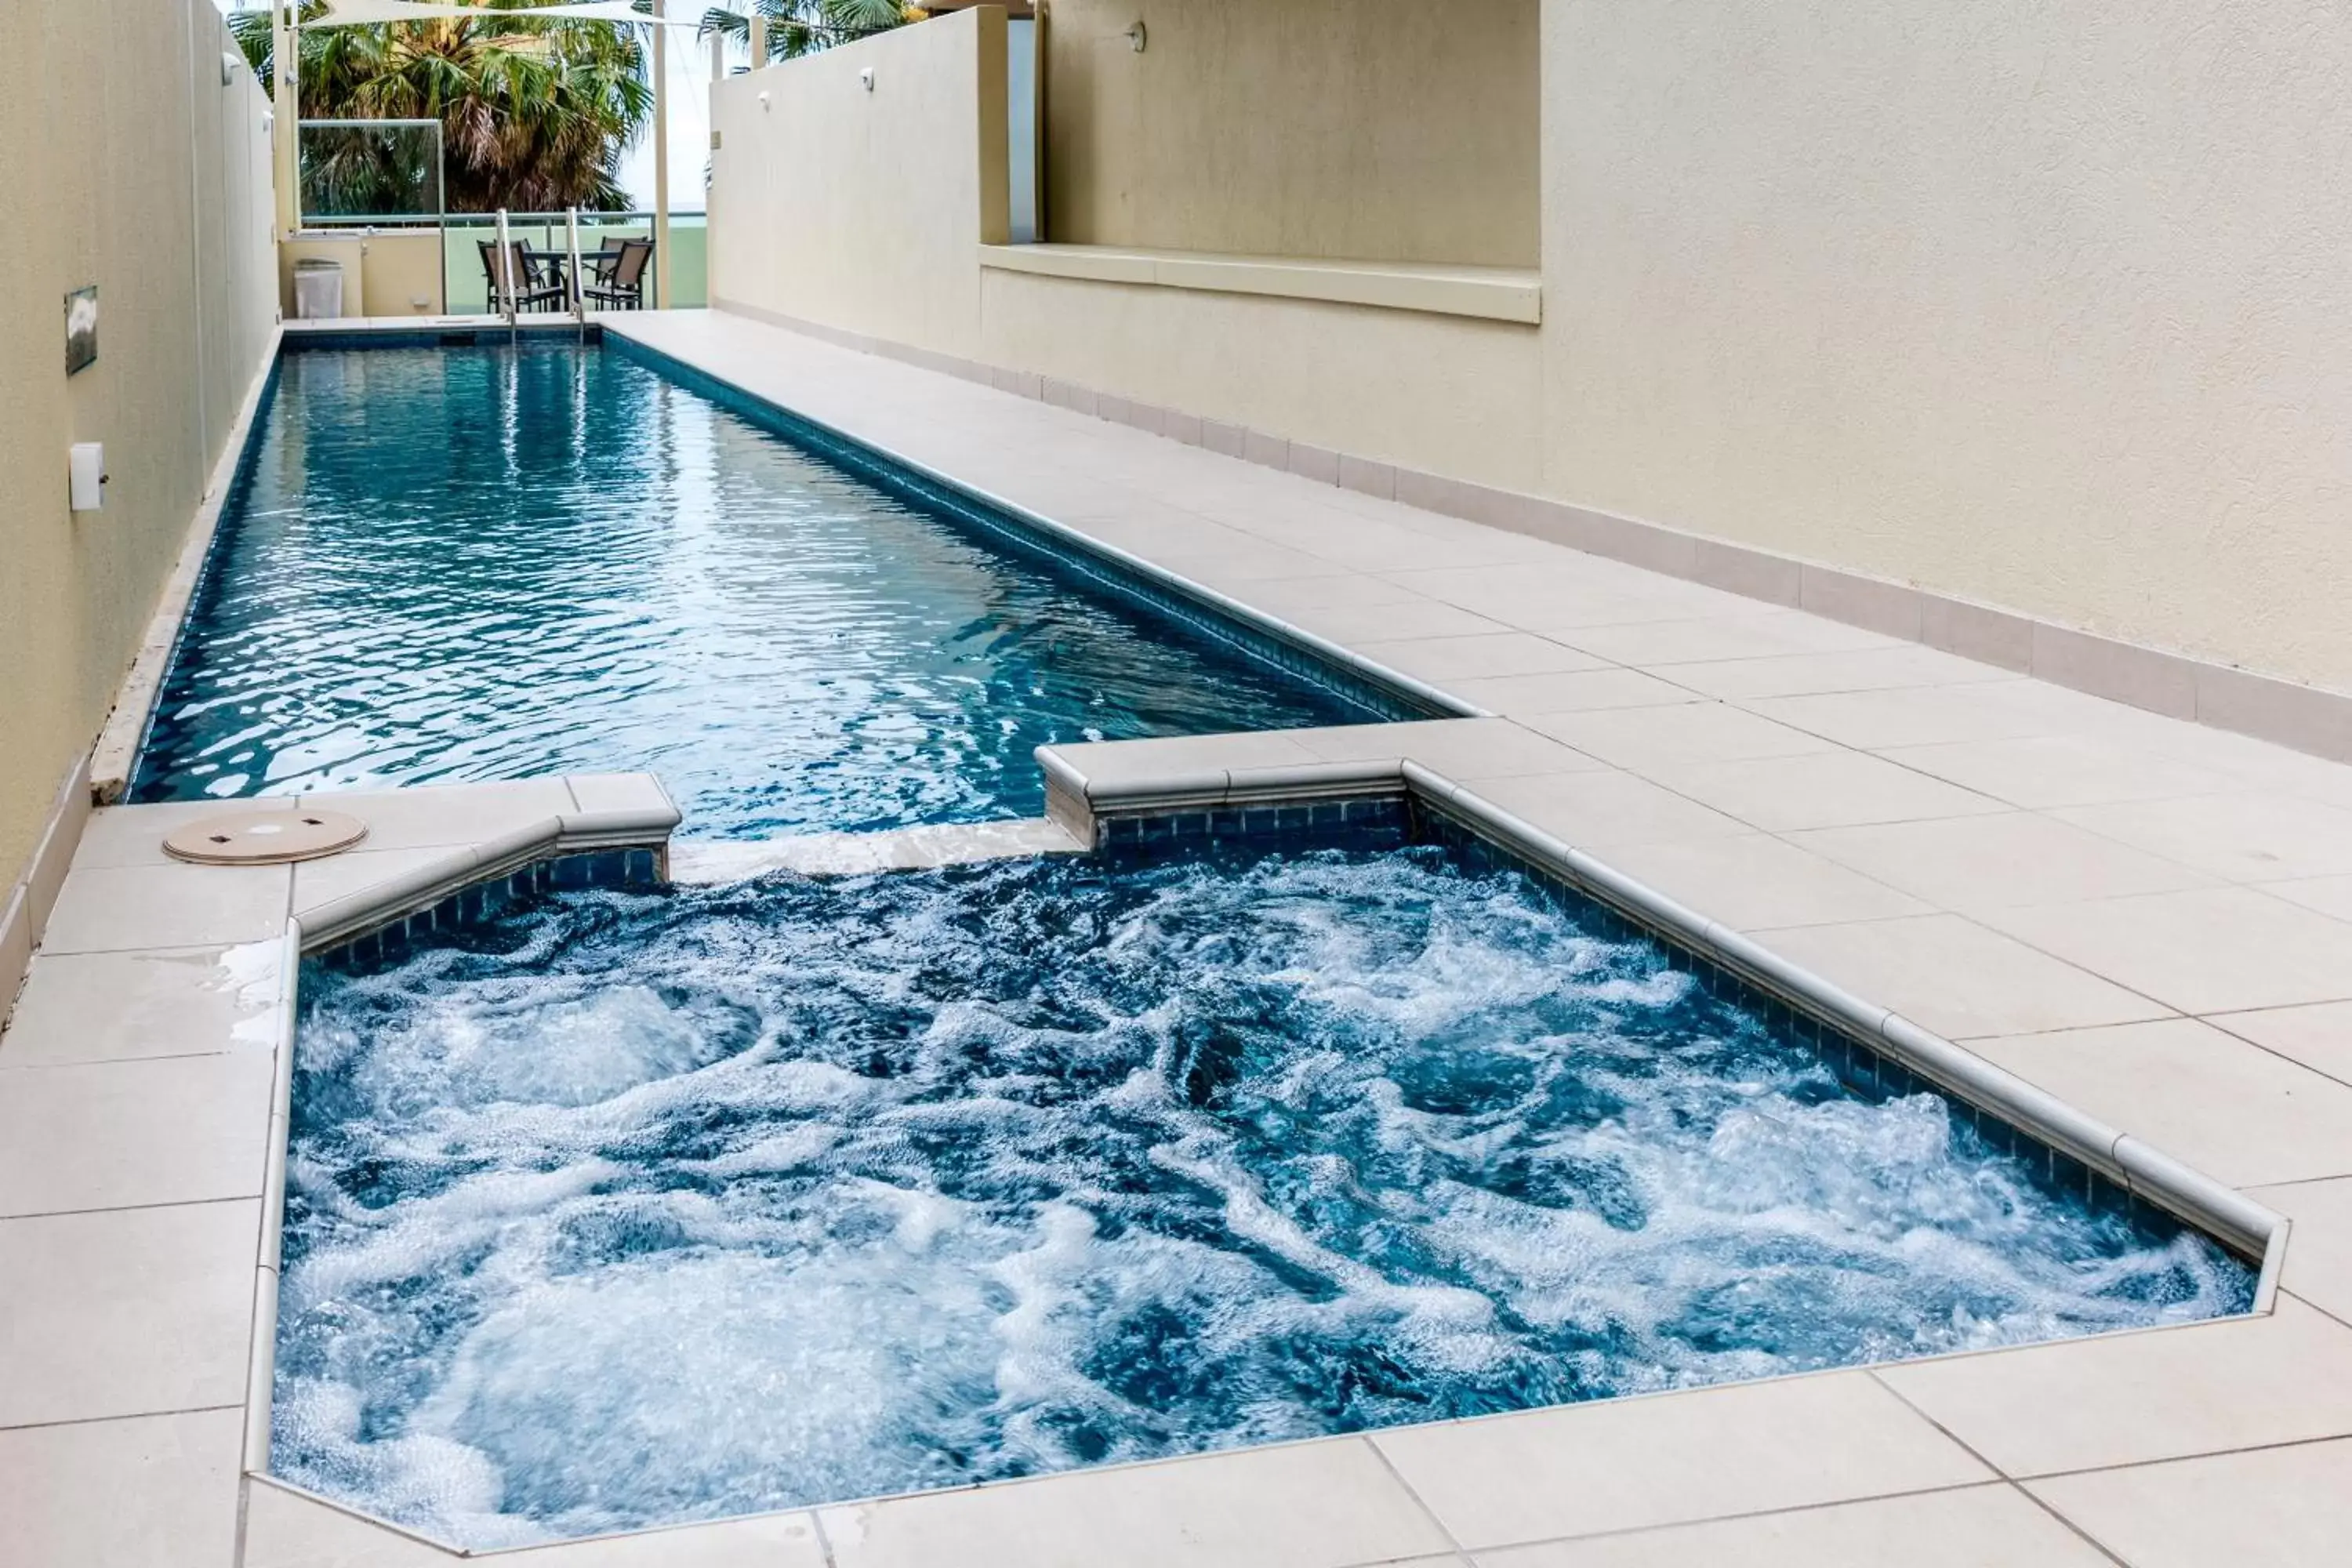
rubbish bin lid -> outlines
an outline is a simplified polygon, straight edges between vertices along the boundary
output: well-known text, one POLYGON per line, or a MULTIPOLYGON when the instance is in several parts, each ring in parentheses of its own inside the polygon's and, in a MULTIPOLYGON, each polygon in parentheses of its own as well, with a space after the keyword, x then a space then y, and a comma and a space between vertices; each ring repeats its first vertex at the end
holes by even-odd
POLYGON ((329 270, 339 271, 342 269, 342 263, 331 259, 308 258, 297 259, 294 264, 295 271, 319 271, 329 270))

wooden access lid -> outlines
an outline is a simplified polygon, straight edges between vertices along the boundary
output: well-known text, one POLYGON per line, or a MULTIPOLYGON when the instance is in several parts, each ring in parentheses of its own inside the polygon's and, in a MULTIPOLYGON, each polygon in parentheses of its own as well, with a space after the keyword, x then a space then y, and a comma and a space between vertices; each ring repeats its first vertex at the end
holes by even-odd
POLYGON ((182 826, 166 837, 162 847, 173 858, 200 864, 219 865, 281 864, 312 859, 339 852, 363 839, 368 830, 363 821, 346 814, 306 807, 293 811, 260 811, 205 819, 182 826))

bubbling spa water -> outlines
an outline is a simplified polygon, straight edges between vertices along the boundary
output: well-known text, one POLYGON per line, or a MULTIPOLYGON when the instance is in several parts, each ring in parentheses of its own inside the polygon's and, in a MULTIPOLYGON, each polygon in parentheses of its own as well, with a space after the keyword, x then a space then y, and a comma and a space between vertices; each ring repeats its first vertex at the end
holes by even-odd
POLYGON ((2249 1271, 2193 1233, 2155 1229, 2042 1190, 1932 1096, 1857 1100, 1806 1049, 1698 989, 1652 944, 1599 940, 1513 874, 1473 876, 1433 849, 1124 868, 1071 859, 821 883, 785 879, 667 895, 569 894, 375 973, 308 975, 289 1172, 272 1463, 289 1479, 451 1541, 487 1547, 1427 1420, 2209 1317, 2249 1306, 2249 1271))

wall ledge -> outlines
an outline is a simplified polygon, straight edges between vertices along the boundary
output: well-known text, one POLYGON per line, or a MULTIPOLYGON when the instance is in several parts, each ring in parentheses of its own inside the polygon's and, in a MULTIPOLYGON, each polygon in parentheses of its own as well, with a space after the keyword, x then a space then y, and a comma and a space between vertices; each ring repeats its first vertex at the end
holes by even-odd
POLYGON ((1267 296, 1535 324, 1541 320, 1541 276, 1537 270, 1481 266, 1241 255, 1210 252, 1046 243, 978 247, 982 268, 1110 283, 1267 296))

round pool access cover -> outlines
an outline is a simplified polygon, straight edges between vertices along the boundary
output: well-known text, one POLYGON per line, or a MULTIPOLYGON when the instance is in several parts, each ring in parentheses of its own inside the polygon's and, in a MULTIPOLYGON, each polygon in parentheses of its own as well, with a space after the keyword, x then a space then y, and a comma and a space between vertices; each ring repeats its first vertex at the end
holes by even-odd
POLYGON ((166 837, 163 847, 173 858, 200 864, 226 865, 279 864, 312 859, 339 852, 363 839, 368 830, 364 822, 345 813, 308 809, 300 811, 249 813, 207 819, 181 827, 166 837))

